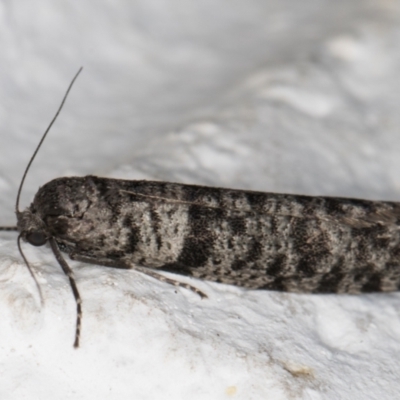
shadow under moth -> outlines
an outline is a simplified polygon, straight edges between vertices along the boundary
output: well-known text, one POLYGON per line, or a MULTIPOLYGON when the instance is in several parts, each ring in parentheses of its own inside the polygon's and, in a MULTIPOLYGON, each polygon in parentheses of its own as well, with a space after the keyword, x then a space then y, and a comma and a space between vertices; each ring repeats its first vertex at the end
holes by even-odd
POLYGON ((21 248, 21 239, 35 246, 49 244, 59 264, 69 280, 77 305, 77 320, 74 346, 79 347, 82 313, 80 296, 71 270, 61 253, 66 253, 73 260, 115 268, 134 269, 168 283, 190 289, 203 297, 207 296, 194 286, 161 276, 158 271, 166 271, 205 280, 233 285, 249 289, 260 289, 307 293, 357 293, 394 291, 400 288, 400 203, 326 197, 316 197, 237 190, 156 181, 108 179, 94 176, 56 178, 39 189, 31 205, 23 211, 19 211, 19 200, 25 178, 33 160, 63 105, 80 69, 72 81, 55 116, 44 134, 29 163, 22 178, 16 201, 17 227, 1 227, 0 229, 19 231, 18 246, 22 256, 41 293, 38 283, 21 248))

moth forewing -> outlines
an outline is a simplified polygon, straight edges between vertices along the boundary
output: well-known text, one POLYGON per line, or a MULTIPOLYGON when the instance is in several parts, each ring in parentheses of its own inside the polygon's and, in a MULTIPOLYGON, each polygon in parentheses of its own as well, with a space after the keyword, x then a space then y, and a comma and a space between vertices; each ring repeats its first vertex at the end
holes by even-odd
POLYGON ((400 239, 398 224, 399 205, 395 203, 336 198, 300 196, 206 187, 165 182, 120 180, 89 176, 56 179, 43 186, 35 198, 33 208, 40 211, 41 219, 47 222, 47 229, 59 244, 61 249, 74 258, 89 258, 99 264, 120 264, 125 268, 138 266, 172 272, 206 280, 231 284, 250 289, 263 289, 289 291, 304 293, 355 293, 398 290, 400 276, 398 261, 400 239))

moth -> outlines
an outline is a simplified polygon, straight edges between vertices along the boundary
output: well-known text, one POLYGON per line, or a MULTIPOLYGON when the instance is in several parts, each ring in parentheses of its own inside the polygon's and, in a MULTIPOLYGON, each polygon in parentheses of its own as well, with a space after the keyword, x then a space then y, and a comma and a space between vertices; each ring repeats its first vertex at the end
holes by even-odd
POLYGON ((37 247, 48 243, 62 269, 67 276, 77 305, 77 316, 74 347, 79 347, 82 314, 81 299, 72 271, 65 259, 63 253, 73 260, 115 268, 134 269, 162 281, 194 291, 202 297, 207 296, 194 286, 162 276, 159 272, 166 271, 199 279, 233 285, 249 289, 259 289, 306 293, 353 293, 397 291, 400 287, 400 203, 328 197, 315 197, 228 189, 157 181, 108 179, 94 176, 56 178, 39 189, 31 205, 23 211, 19 211, 19 199, 26 175, 42 143, 61 110, 80 69, 73 79, 54 118, 43 135, 23 175, 16 200, 17 227, 2 227, 2 230, 18 230, 18 247, 33 278, 35 278, 21 247, 21 239, 37 247))

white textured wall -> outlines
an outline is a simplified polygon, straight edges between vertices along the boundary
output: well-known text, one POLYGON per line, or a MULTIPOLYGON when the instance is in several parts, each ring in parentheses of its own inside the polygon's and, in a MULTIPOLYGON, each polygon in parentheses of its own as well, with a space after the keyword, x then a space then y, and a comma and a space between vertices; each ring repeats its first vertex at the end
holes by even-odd
MULTIPOLYGON (((61 115, 32 168, 22 196, 23 207, 29 203, 38 187, 56 176, 92 174, 125 178, 146 178, 269 191, 400 200, 400 2, 305 0, 217 0, 201 2, 125 0, 37 1, 19 0, 0 3, 0 224, 13 224, 16 191, 25 165, 58 106, 72 76, 82 64, 84 68, 61 115)), ((400 298, 398 294, 354 296, 315 296, 265 292, 247 292, 237 288, 204 282, 192 282, 210 297, 202 301, 190 292, 174 288, 131 271, 121 271, 71 262, 83 300, 84 316, 80 350, 72 349, 76 308, 68 283, 49 249, 24 247, 44 291, 45 307, 41 309, 35 286, 17 251, 16 234, 0 233, 0 398, 5 400, 36 399, 269 399, 395 399, 400 389, 400 298)))

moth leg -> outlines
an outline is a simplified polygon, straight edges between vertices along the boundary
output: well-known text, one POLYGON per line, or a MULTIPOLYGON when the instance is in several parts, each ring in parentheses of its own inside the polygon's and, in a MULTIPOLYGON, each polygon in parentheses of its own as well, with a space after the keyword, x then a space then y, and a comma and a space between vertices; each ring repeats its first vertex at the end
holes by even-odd
POLYGON ((74 347, 76 348, 79 347, 80 333, 81 329, 82 311, 81 305, 82 303, 81 298, 74 279, 73 272, 63 257, 61 252, 55 239, 51 237, 49 240, 52 250, 57 260, 66 276, 68 277, 73 294, 76 302, 77 308, 77 314, 76 327, 74 347))
POLYGON ((190 290, 197 294, 202 298, 207 298, 208 296, 204 293, 195 287, 191 285, 186 283, 180 282, 176 280, 165 277, 164 276, 153 271, 145 268, 135 266, 134 269, 135 269, 141 272, 162 282, 166 282, 167 283, 178 287, 182 287, 186 289, 190 290))
POLYGON ((116 261, 108 259, 98 258, 89 257, 85 256, 81 256, 77 254, 73 253, 69 254, 70 259, 75 261, 87 263, 88 264, 99 265, 107 267, 122 269, 136 269, 136 267, 129 264, 123 261, 116 261))
POLYGON ((147 275, 160 281, 170 284, 174 286, 181 287, 189 290, 197 294, 202 298, 207 298, 207 295, 192 285, 168 278, 152 270, 138 266, 137 266, 132 263, 128 263, 125 261, 118 261, 106 259, 100 259, 82 256, 72 253, 68 256, 73 260, 90 264, 95 264, 104 266, 109 267, 123 269, 133 269, 137 271, 147 275))

